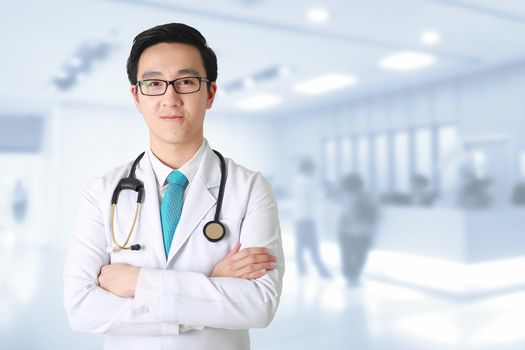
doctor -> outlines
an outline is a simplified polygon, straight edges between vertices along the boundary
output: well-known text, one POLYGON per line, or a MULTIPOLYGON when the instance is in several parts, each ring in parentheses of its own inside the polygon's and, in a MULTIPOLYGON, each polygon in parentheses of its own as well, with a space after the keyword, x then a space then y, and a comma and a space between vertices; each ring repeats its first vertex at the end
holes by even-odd
POLYGON ((135 104, 149 128, 150 147, 136 165, 135 176, 144 186, 142 203, 137 205, 137 192, 128 189, 120 192, 116 206, 112 205, 113 193, 120 180, 129 176, 133 160, 88 183, 82 194, 78 210, 77 221, 64 272, 64 304, 70 324, 74 331, 106 334, 104 349, 250 349, 248 328, 265 327, 272 321, 281 294, 284 262, 276 203, 269 184, 260 173, 251 171, 226 158, 224 174, 221 174, 221 160, 203 137, 203 123, 206 110, 211 108, 217 89, 217 58, 198 30, 183 24, 172 23, 155 27, 145 31, 135 38, 127 64, 127 71, 135 104), (225 228, 223 238, 211 240, 204 233, 204 226, 215 218, 221 181, 224 177, 224 194, 218 220, 225 228))

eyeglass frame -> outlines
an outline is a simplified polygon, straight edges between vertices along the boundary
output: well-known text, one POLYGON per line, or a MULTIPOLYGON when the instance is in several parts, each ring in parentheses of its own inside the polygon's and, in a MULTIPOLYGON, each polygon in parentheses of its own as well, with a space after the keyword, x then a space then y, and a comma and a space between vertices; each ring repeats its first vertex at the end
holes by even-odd
POLYGON ((188 77, 183 77, 172 80, 154 79, 145 79, 137 81, 136 85, 137 85, 140 91, 143 96, 161 96, 165 94, 171 84, 174 88, 175 92, 178 94, 190 94, 195 93, 201 90, 202 84, 203 80, 204 81, 208 84, 210 83, 210 80, 206 78, 198 76, 186 76, 188 77), (142 90, 141 83, 146 81, 161 81, 165 83, 165 91, 161 94, 145 94, 142 90), (190 92, 178 92, 175 83, 177 81, 185 79, 189 79, 187 78, 197 78, 199 82, 199 86, 197 90, 190 92))

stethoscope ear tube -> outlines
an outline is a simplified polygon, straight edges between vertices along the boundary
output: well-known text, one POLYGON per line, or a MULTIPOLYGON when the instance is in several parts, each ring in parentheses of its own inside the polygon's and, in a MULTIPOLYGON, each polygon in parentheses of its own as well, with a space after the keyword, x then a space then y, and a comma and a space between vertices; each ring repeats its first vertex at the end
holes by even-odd
POLYGON ((136 178, 135 174, 136 168, 138 164, 146 152, 142 152, 134 161, 130 170, 128 177, 121 179, 117 185, 113 193, 111 204, 117 204, 119 195, 122 190, 132 190, 138 193, 137 199, 137 203, 142 203, 144 198, 144 183, 140 180, 136 178))
POLYGON ((113 193, 112 200, 112 204, 117 204, 119 195, 122 190, 132 190, 137 192, 137 203, 142 203, 144 196, 144 186, 143 182, 135 178, 131 178, 123 178, 120 180, 113 193))
POLYGON ((112 204, 111 213, 111 222, 110 220, 111 225, 112 241, 116 246, 113 250, 113 252, 117 252, 121 250, 140 250, 142 245, 138 244, 132 245, 131 248, 128 244, 135 227, 138 217, 139 217, 142 203, 137 202, 137 204, 135 213, 132 224, 125 241, 121 246, 116 240, 114 228, 115 213, 117 204, 112 204))
POLYGON ((144 199, 144 183, 135 177, 136 167, 146 152, 142 152, 135 160, 132 165, 130 172, 127 178, 122 178, 117 185, 112 196, 111 225, 112 241, 117 246, 111 250, 114 252, 127 249, 137 251, 141 249, 141 244, 135 244, 129 247, 128 244, 140 213, 141 205, 144 199), (123 245, 121 245, 116 241, 114 229, 114 225, 115 213, 119 195, 122 190, 132 190, 137 192, 137 199, 136 201, 137 205, 132 225, 129 231, 126 239, 123 245))

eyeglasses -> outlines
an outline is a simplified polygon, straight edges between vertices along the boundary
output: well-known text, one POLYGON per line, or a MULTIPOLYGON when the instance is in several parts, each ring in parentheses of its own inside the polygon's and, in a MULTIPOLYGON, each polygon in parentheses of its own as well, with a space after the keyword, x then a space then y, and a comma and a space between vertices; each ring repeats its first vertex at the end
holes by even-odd
POLYGON ((200 90, 202 81, 209 82, 209 80, 205 78, 199 77, 183 77, 171 81, 156 79, 151 79, 141 80, 137 82, 137 84, 142 94, 148 96, 159 96, 165 94, 169 85, 173 85, 175 90, 179 94, 187 94, 194 93, 200 90))

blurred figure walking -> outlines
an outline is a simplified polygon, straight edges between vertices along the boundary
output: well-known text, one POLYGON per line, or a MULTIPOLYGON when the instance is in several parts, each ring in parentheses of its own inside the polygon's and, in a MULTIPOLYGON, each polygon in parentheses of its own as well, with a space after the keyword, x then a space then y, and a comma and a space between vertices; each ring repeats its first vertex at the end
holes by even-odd
POLYGON ((330 278, 331 274, 325 266, 321 259, 316 227, 315 218, 316 209, 315 206, 317 202, 316 197, 319 193, 319 186, 316 184, 314 176, 315 172, 315 166, 312 160, 305 158, 299 162, 297 172, 293 179, 292 190, 293 214, 296 237, 296 254, 299 273, 304 276, 307 272, 304 257, 305 251, 309 251, 312 259, 320 275, 324 278, 330 278))
POLYGON ((350 174, 342 178, 341 187, 342 190, 339 198, 342 206, 342 210, 340 219, 338 232, 340 245, 342 272, 347 281, 349 286, 355 286, 359 284, 361 274, 367 258, 376 230, 379 209, 377 203, 373 197, 364 191, 364 184, 362 178, 356 174, 350 174))

